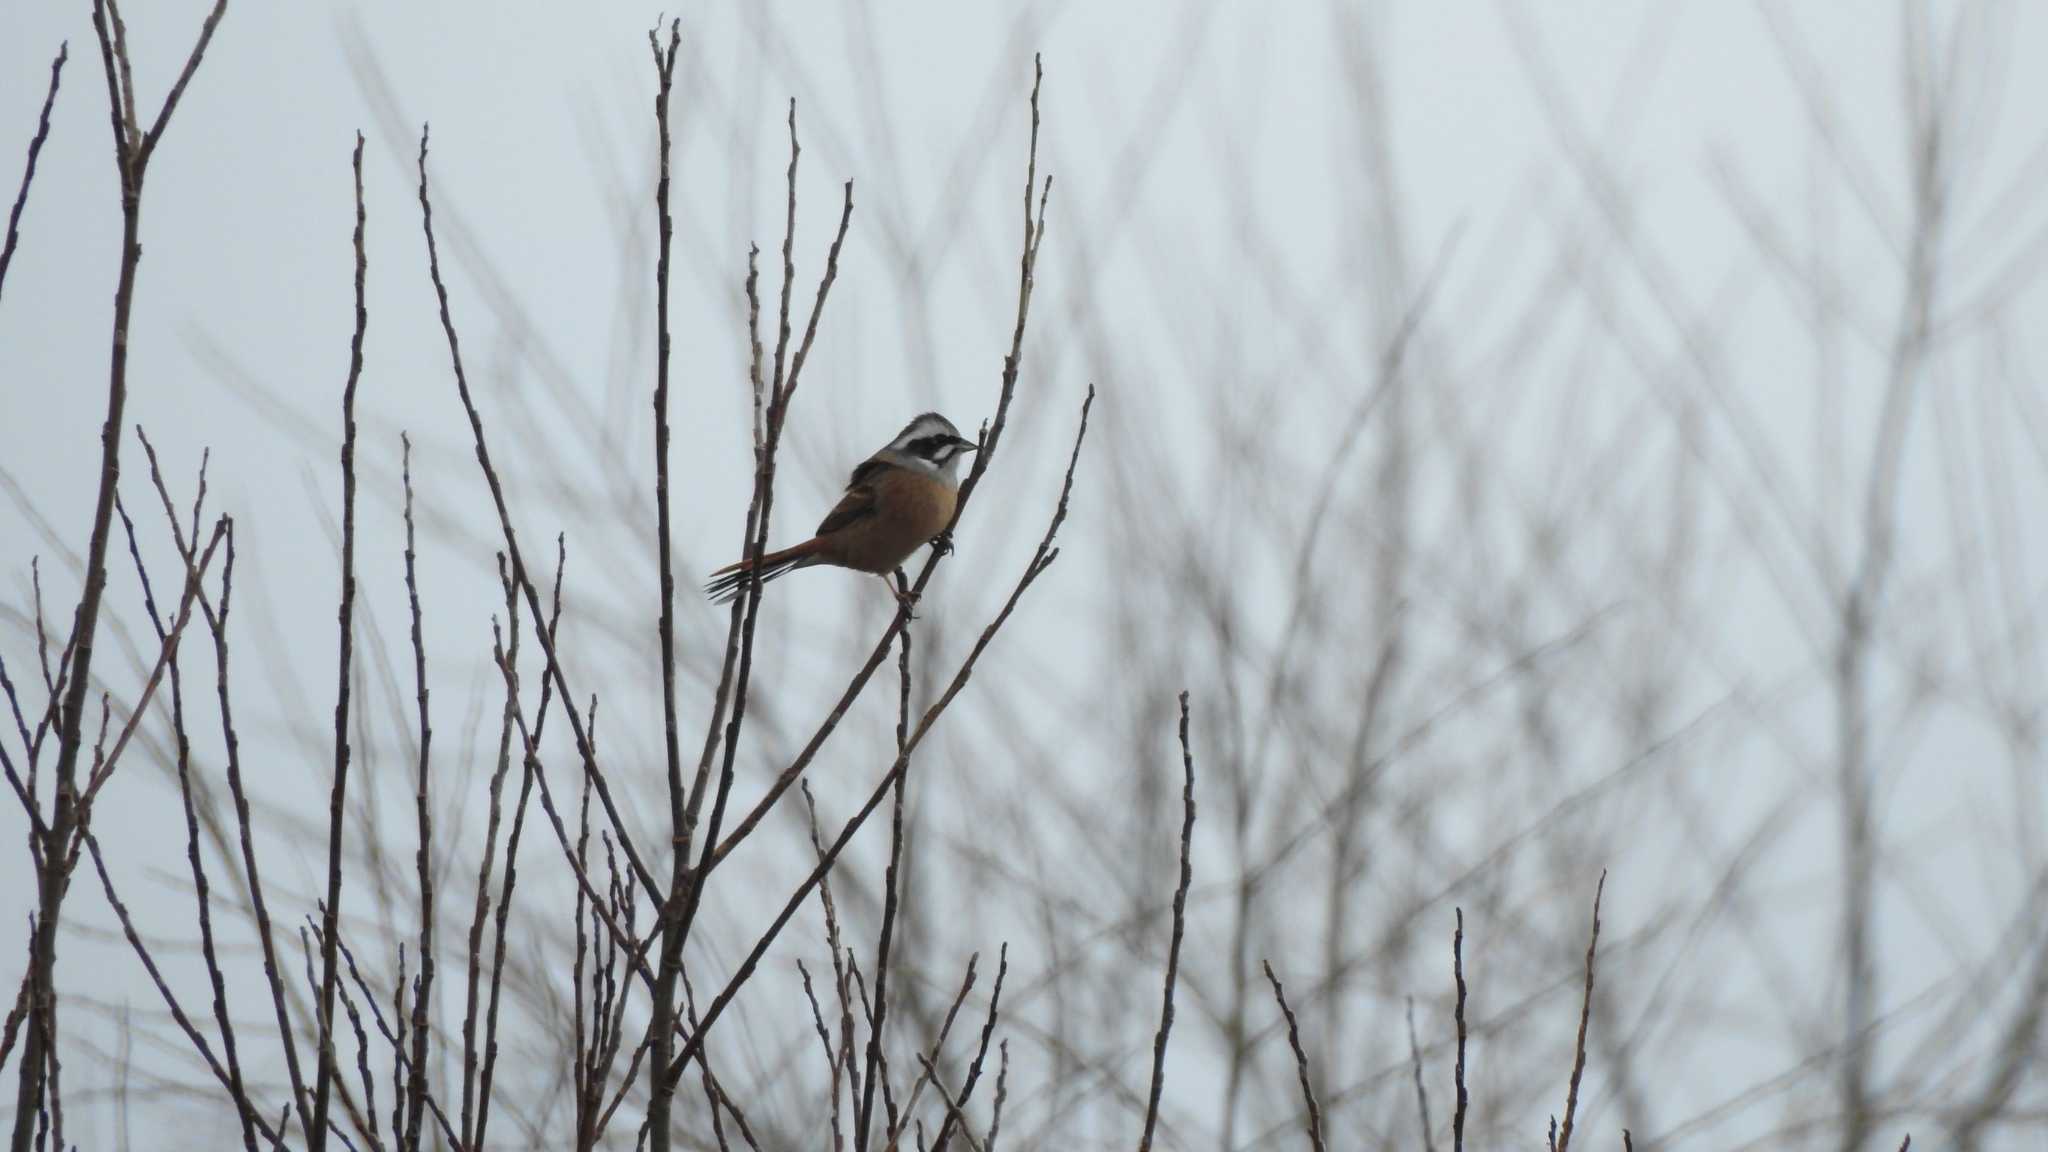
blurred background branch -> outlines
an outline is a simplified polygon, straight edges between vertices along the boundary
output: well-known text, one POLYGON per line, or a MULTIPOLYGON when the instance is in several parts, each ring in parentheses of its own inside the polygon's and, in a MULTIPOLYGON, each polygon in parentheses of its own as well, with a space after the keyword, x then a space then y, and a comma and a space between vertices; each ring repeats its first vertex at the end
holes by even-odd
POLYGON ((2041 623, 2048 427, 2041 389, 2048 140, 2039 123, 2048 14, 2007 0, 1866 7, 1337 3, 1268 14, 1218 4, 1087 6, 1040 0, 1004 14, 857 4, 827 17, 756 4, 693 13, 646 67, 647 12, 575 19, 512 7, 481 24, 369 4, 339 16, 233 10, 195 71, 199 3, 128 13, 143 90, 181 92, 177 139, 152 160, 130 398, 173 475, 216 449, 189 511, 129 519, 137 468, 117 481, 137 579, 115 564, 92 663, 71 675, 75 604, 106 566, 81 459, 106 410, 92 378, 122 253, 97 97, 57 87, 51 54, 90 35, 90 7, 24 14, 0 82, 0 148, 34 173, 0 304, 0 651, 8 676, 6 844, 47 846, 69 743, 93 780, 91 713, 121 735, 169 643, 180 589, 209 516, 232 515, 239 611, 210 568, 195 602, 213 640, 170 657, 91 819, 97 878, 50 919, 35 884, 0 884, 9 1071, 37 1049, 30 944, 61 941, 54 1107, 7 1123, 93 1147, 172 1129, 208 1146, 297 1144, 321 1112, 356 1145, 630 1146, 661 1077, 676 1082, 672 1142, 696 1148, 996 1142, 1015 1148, 1133 1146, 1148 1125, 1169 942, 1179 939, 1156 1143, 1189 1147, 1502 1145, 1533 1141, 1575 1083, 1558 1144, 1665 1148, 2034 1148, 2048 1123, 2038 1046, 2048 983, 2041 623), (778 380, 757 414, 746 247, 789 226, 816 275, 849 179, 862 189, 796 406, 774 416, 773 504, 784 526, 827 508, 854 460, 918 410, 995 426, 1004 447, 910 621, 865 581, 802 573, 729 619, 689 590, 741 538, 778 380), (444 332, 417 229, 372 228, 351 502, 335 482, 334 389, 355 325, 348 133, 362 126, 368 215, 399 220, 419 193, 419 124, 431 117, 444 332), (1038 535, 1089 385, 1101 389, 1055 567, 1038 535), (338 715, 325 700, 344 540, 359 578, 338 715), (739 822, 679 856, 677 813, 707 785, 739 822), (466 390, 488 428, 497 511, 446 370, 458 323, 466 390), (1186 688, 1202 821, 1184 843, 1175 694, 1186 688), (946 694, 1021 573, 1033 587, 954 705, 946 694), (721 768, 684 789, 669 729, 703 723, 721 768), (1041 260, 1030 192, 1018 268, 1016 181, 1057 173, 1041 260), (420 633, 411 632, 401 429, 410 433, 420 633), (714 864, 667 964, 663 904, 714 864), (1031 57, 1044 52, 1045 140, 1028 175, 1031 57), (752 662, 742 729, 727 656, 743 630, 752 662), (892 691, 850 692, 911 632, 892 691), (829 831, 891 803, 822 873, 829 831), (647 400, 667 364, 661 490, 647 400), (303 979, 270 936, 309 918, 303 979), (1606 869, 1596 985, 1584 911, 1606 869), (802 106, 804 170, 789 175, 789 99, 802 106), (533 790, 554 827, 521 838, 533 790), (1462 907, 1461 981, 1443 951, 1462 907), (799 765, 816 820, 785 799, 799 765))

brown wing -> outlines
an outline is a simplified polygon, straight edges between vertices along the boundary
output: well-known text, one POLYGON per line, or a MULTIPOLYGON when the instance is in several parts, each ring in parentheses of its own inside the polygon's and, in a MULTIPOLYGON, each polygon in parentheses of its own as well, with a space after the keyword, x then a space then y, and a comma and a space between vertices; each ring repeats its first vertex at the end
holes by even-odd
POLYGON ((875 491, 871 482, 877 473, 892 466, 882 461, 871 459, 856 467, 850 478, 848 486, 842 498, 820 523, 815 534, 822 536, 838 531, 875 513, 875 491))

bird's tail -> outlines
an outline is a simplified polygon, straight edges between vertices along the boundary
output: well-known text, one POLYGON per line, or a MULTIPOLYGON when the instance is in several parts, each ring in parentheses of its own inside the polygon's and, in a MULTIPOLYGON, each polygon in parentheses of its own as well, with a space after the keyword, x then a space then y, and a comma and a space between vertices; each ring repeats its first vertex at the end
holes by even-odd
MULTIPOLYGON (((758 564, 761 582, 765 583, 789 572, 819 562, 816 555, 817 541, 811 540, 782 550, 761 555, 758 564)), ((755 566, 745 559, 713 572, 705 587, 706 593, 714 603, 727 603, 734 599, 748 586, 755 566)))

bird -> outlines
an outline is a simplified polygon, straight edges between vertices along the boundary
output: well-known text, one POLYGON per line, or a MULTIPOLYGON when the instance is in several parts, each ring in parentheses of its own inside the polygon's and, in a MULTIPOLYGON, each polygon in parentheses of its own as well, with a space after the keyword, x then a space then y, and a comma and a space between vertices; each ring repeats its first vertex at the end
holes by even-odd
POLYGON ((875 574, 888 584, 897 600, 908 607, 912 593, 888 579, 920 546, 931 543, 943 553, 950 548, 943 536, 954 515, 959 490, 958 465, 962 456, 978 449, 978 442, 962 437, 954 425, 938 412, 925 412, 912 419, 890 442, 854 468, 843 495, 807 541, 762 555, 756 564, 745 559, 712 572, 705 591, 714 603, 727 603, 742 593, 757 568, 764 583, 801 568, 826 565, 875 574))

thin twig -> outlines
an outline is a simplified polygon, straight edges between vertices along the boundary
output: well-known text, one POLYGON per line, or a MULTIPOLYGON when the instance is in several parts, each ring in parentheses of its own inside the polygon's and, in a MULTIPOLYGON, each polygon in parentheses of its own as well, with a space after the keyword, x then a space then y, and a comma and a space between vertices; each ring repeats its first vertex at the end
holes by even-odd
MULTIPOLYGON (((167 664, 171 691, 171 714, 180 797, 186 828, 187 862, 192 874, 199 929, 201 957, 208 973, 212 992, 212 1009, 219 1032, 229 1080, 230 1099, 246 1101, 236 1035, 227 1001, 225 976, 219 960, 211 916, 210 887, 200 847, 200 832, 191 771, 191 746, 185 720, 181 670, 175 651, 167 664)), ((170 635, 158 611, 136 539, 133 523, 117 494, 116 509, 122 520, 130 554, 144 593, 144 606, 161 643, 170 635)), ((242 1126, 245 1152, 256 1152, 256 1122, 262 1118, 251 1108, 237 1105, 242 1126)), ((194 533, 204 489, 202 462, 202 479, 194 507, 194 533)))
POLYGON ((839 1121, 839 1066, 808 969, 799 958, 797 964, 805 994, 813 1017, 814 1026, 827 1060, 831 1099, 831 1133, 835 1152, 844 1148, 844 1140, 839 1121))
MULTIPOLYGON (((884 903, 875 959, 875 1003, 867 1047, 865 1083, 855 1133, 856 1152, 866 1152, 877 1078, 875 1069, 882 1056, 883 1035, 887 1011, 887 986, 895 924, 899 907, 899 872, 903 848, 905 791, 909 774, 907 762, 905 772, 897 778, 893 796, 890 857, 885 870, 884 903)), ((906 756, 912 685, 911 664, 912 634, 907 628, 899 637, 899 711, 897 733, 898 753, 906 756)), ((893 1116, 889 1128, 898 1127, 893 1116)))
MULTIPOLYGON (((19 1067, 14 1124, 10 1144, 11 1152, 28 1152, 56 1057, 54 976, 63 900, 69 885, 67 850, 86 818, 79 810, 76 774, 97 632, 107 576, 106 562, 125 420, 130 323, 141 248, 139 226, 143 180, 152 146, 171 116, 185 83, 195 71, 226 3, 217 1, 177 83, 166 98, 150 135, 139 141, 128 126, 134 123, 124 31, 118 51, 108 17, 119 30, 119 16, 110 3, 95 3, 94 22, 109 90, 117 167, 122 187, 122 244, 112 327, 106 417, 102 429, 99 483, 84 570, 84 585, 74 618, 58 725, 59 748, 55 771, 57 789, 37 877, 39 914, 32 937, 28 975, 31 986, 29 1025, 19 1067), (131 111, 123 120, 124 101, 131 111)), ((56 1113, 62 1101, 48 1101, 56 1113)))
MULTIPOLYGON (((962 1093, 963 1100, 972 1096, 983 1072, 992 1037, 998 1020, 1003 988, 1007 974, 1007 941, 1000 946, 998 971, 992 986, 989 1006, 979 1038, 976 1055, 970 1064, 962 1093)), ((932 1145, 935 1150, 944 1148, 950 1139, 954 1125, 950 1115, 943 1120, 932 1145)))
MULTIPOLYGON (((932 1046, 931 1055, 934 1063, 941 1057, 960 1008, 976 981, 978 958, 977 954, 971 954, 961 986, 944 1017, 937 1037, 932 1046)), ((885 1131, 884 1149, 894 1147, 899 1143, 904 1117, 914 1113, 928 1078, 921 1074, 904 1102, 903 1115, 891 1115, 885 1131)))
POLYGON ((1586 952, 1584 994, 1563 1120, 1558 1130, 1556 1144, 1557 1152, 1568 1152, 1581 1080, 1586 1062, 1586 1044, 1594 989, 1596 952, 1600 926, 1599 912, 1606 874, 1604 868, 1597 887, 1593 910, 1591 934, 1586 952))
POLYGON ((1467 1032, 1466 1009, 1467 991, 1462 962, 1463 920, 1462 908, 1457 908, 1453 944, 1454 974, 1456 996, 1454 1017, 1456 1028, 1456 1056, 1454 1068, 1455 1100, 1453 1123, 1453 1152, 1463 1152, 1465 1125, 1469 1102, 1466 1084, 1466 1060, 1467 1032))
MULTIPOLYGON (((907 768, 908 756, 919 745, 970 678, 975 664, 1013 612, 1028 587, 1056 561, 1059 552, 1052 544, 1067 514, 1074 478, 1094 396, 1092 385, 1083 404, 1076 436, 1056 510, 1037 549, 1005 603, 974 644, 944 692, 928 707, 904 748, 865 803, 821 856, 818 864, 790 898, 706 1012, 703 1022, 667 1070, 670 1081, 679 1078, 689 1059, 701 1048, 705 1036, 796 910, 829 871, 838 856, 889 793, 895 781, 907 768)), ((905 611, 900 608, 892 631, 900 631, 905 611)))
MULTIPOLYGON (((783 321, 776 354, 776 378, 770 383, 774 399, 769 408, 766 443, 757 449, 756 483, 749 523, 753 533, 746 552, 752 574, 745 594, 736 673, 724 738, 724 750, 719 779, 697 865, 688 877, 687 894, 680 907, 678 924, 664 941, 663 970, 678 964, 699 909, 731 793, 740 733, 745 717, 762 585, 758 560, 766 548, 774 494, 777 452, 802 363, 801 357, 790 365, 787 379, 783 375, 783 352, 790 334, 787 319, 793 267, 790 263, 795 204, 795 182, 798 151, 794 100, 790 109, 791 159, 789 170, 790 231, 785 236, 785 279, 782 303, 783 321)), ((840 256, 853 209, 853 182, 844 184, 842 211, 813 303, 806 339, 808 345, 837 274, 840 256)), ((705 783, 701 765, 682 837, 685 841, 694 835, 696 812, 705 783)), ((655 1109, 665 1116, 666 1105, 656 1090, 655 1109)), ((655 1152, 665 1152, 665 1137, 656 1137, 655 1152)))
POLYGON ((1007 1097, 1007 1076, 1009 1065, 1008 1042, 1006 1038, 1000 1045, 1000 1058, 991 1123, 988 1136, 985 1142, 985 1152, 996 1152, 1003 1110, 1007 1097))
POLYGON ((350 348, 349 370, 342 397, 343 436, 341 449, 342 499, 341 586, 338 611, 339 645, 334 744, 334 768, 330 794, 326 896, 322 906, 320 978, 318 988, 317 1027, 321 1042, 313 1092, 312 1119, 314 1135, 309 1140, 309 1152, 322 1148, 328 1117, 330 1087, 336 1064, 332 1030, 338 959, 336 949, 343 879, 342 861, 346 811, 346 788, 350 759, 348 729, 353 666, 354 546, 356 477, 355 466, 356 425, 354 411, 367 325, 366 288, 367 259, 365 242, 366 218, 362 163, 364 138, 358 131, 352 161, 355 202, 354 252, 355 323, 350 348))
MULTIPOLYGON (((996 410, 959 490, 953 517, 942 535, 950 535, 962 519, 969 502, 992 461, 1003 432, 1021 369, 1022 346, 1035 280, 1036 259, 1044 233, 1044 214, 1051 184, 1050 176, 1037 188, 1038 98, 1043 64, 1036 65, 1031 100, 1031 138, 1024 193, 1025 221, 1018 290, 1017 320, 1001 378, 996 410), (1038 215, 1034 221, 1030 204, 1037 189, 1038 215)), ((814 759, 888 653, 896 635, 908 626, 911 607, 931 580, 944 555, 935 549, 927 558, 908 595, 868 657, 807 743, 710 858, 712 867, 720 863, 746 838, 814 759)))
POLYGON ((1265 974, 1271 986, 1286 1023, 1289 1043, 1295 1057, 1299 1082, 1307 1108, 1308 1118, 1308 1134, 1311 1147, 1318 1152, 1324 1152, 1320 1109, 1312 1087, 1308 1059, 1301 1043, 1297 1019, 1285 997, 1284 990, 1269 961, 1263 963, 1265 974))
MULTIPOLYGON (((153 956, 135 929, 127 907, 117 894, 105 866, 97 839, 88 828, 83 831, 84 847, 92 859, 108 901, 122 927, 123 933, 157 989, 174 1021, 223 1087, 227 1089, 238 1108, 253 1110, 253 1105, 242 1088, 233 1081, 214 1055, 211 1047, 184 1010, 162 975, 153 956)), ((275 1140, 274 1135, 259 1115, 252 1121, 268 1140, 275 1140)))
MULTIPOLYGON (((522 755, 522 785, 506 847, 504 878, 496 913, 491 980, 486 1011, 484 1048, 478 1086, 475 1128, 470 1148, 484 1148, 497 1055, 497 1026, 511 905, 516 883, 518 853, 528 804, 535 780, 531 759, 522 755)), ((548 628, 553 634, 560 624, 562 583, 566 561, 565 539, 557 535, 557 558, 548 628)), ((512 626, 513 640, 500 664, 514 670, 507 680, 507 710, 516 725, 522 719, 516 689, 517 629, 512 626)), ((552 683, 543 679, 539 709, 533 731, 535 740, 543 734, 550 702, 552 683)), ((506 589, 508 614, 516 615, 516 586, 509 580, 506 589)))
POLYGON ((426 1088, 428 1033, 427 1006, 435 973, 434 934, 436 896, 432 874, 432 830, 430 752, 432 735, 421 607, 417 585, 413 486, 410 471, 410 440, 401 432, 404 536, 404 573, 409 605, 417 691, 418 757, 415 794, 417 829, 416 868, 420 903, 419 968, 414 994, 412 1067, 407 1092, 407 1126, 398 1146, 408 1152, 417 1152, 421 1135, 426 1088))
POLYGON ((599 768, 583 719, 577 711, 558 656, 555 637, 539 624, 547 617, 520 550, 499 473, 492 463, 481 415, 468 383, 445 283, 440 273, 427 174, 428 133, 423 126, 418 156, 419 196, 429 258, 429 269, 460 399, 470 424, 476 456, 489 488, 505 544, 547 662, 543 677, 554 681, 586 773, 591 776, 612 827, 639 883, 658 905, 663 899, 662 891, 632 843, 622 817, 599 768))
POLYGON ((926 1074, 945 1105, 948 1121, 954 1124, 973 1152, 983 1152, 983 1145, 973 1134, 971 1127, 959 1104, 945 1086, 942 1079, 930 1061, 923 1053, 919 1053, 918 1058, 926 1074))
POLYGON ((235 815, 243 870, 247 881, 247 893, 263 958, 265 976, 270 991, 293 1094, 302 1126, 310 1129, 307 1085, 304 1081, 271 928, 271 921, 253 842, 253 820, 241 768, 238 736, 233 721, 229 676, 229 648, 227 633, 234 564, 236 554, 232 518, 222 517, 226 532, 226 553, 218 612, 200 600, 215 644, 217 701, 226 750, 226 773, 235 815))
POLYGON ((1151 1146, 1158 1115, 1164 1080, 1164 1067, 1169 1037, 1175 1014, 1174 994, 1185 927, 1187 893, 1192 879, 1190 848, 1196 813, 1194 790, 1194 764, 1191 751, 1189 693, 1184 690, 1179 697, 1180 714, 1179 737, 1183 755, 1184 779, 1184 815, 1180 847, 1179 880, 1172 906, 1172 929, 1162 996, 1161 1019, 1154 1041, 1153 1066, 1143 1131, 1139 1146, 1140 1152, 1146 1152, 1151 1146))
POLYGON ((10 212, 4 246, 0 246, 0 288, 4 288, 5 277, 19 240, 19 224, 35 174, 40 152, 48 136, 52 109, 59 89, 62 69, 68 58, 68 41, 60 43, 60 49, 52 64, 49 88, 40 113, 37 130, 28 147, 25 169, 17 197, 10 212))

